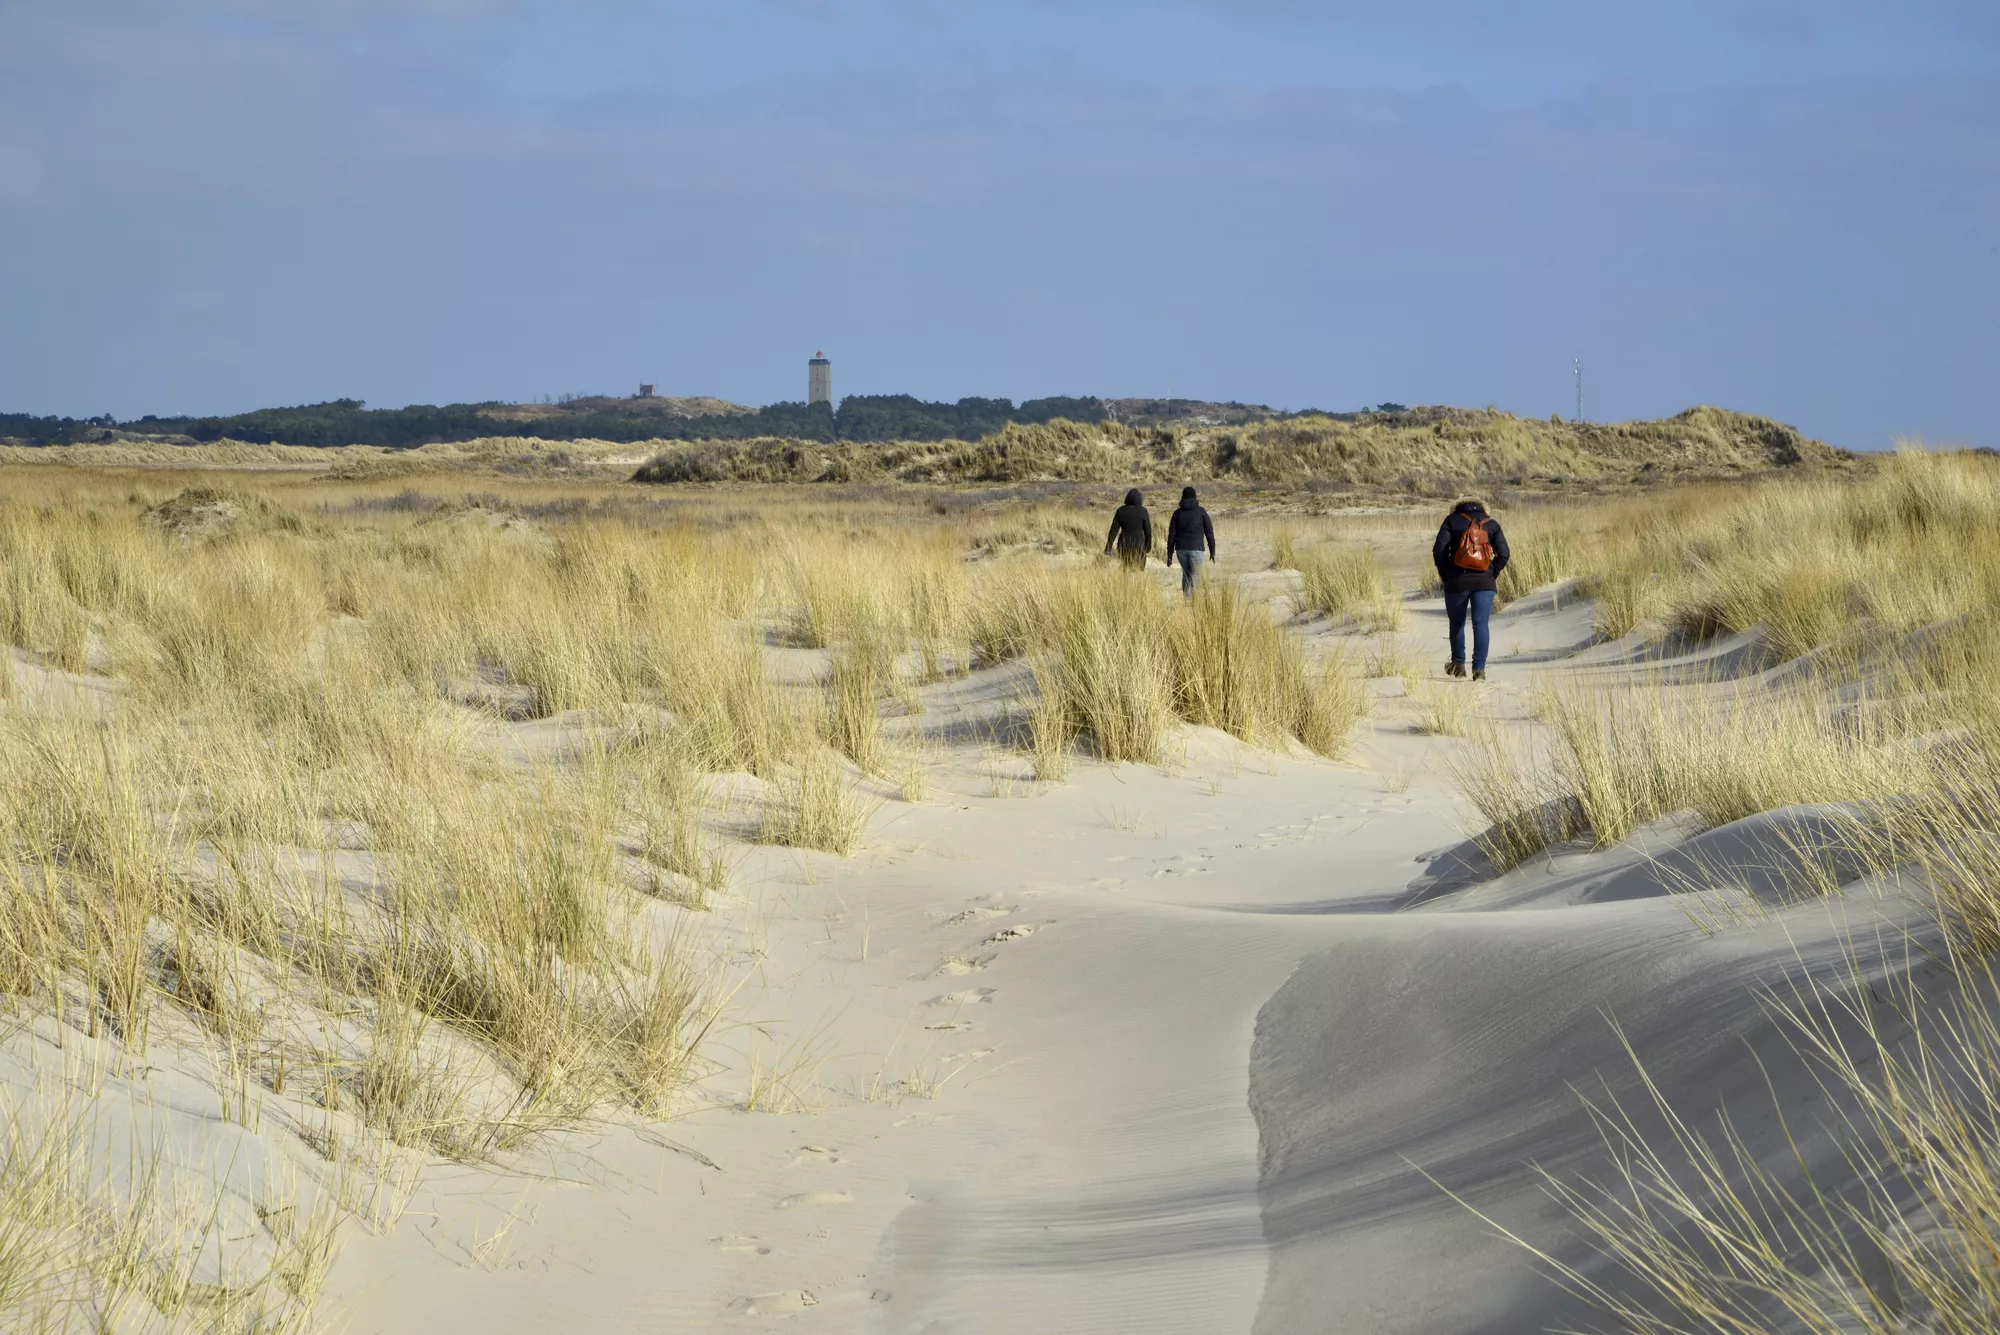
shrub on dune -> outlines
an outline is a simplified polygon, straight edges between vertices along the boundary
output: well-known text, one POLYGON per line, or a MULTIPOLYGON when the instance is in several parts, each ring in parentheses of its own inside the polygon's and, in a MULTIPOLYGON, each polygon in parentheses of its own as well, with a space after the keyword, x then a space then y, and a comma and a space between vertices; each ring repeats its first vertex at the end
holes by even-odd
POLYGON ((1318 612, 1334 618, 1352 617, 1368 629, 1397 630, 1404 620, 1401 600, 1393 591, 1371 547, 1343 548, 1323 546, 1311 549, 1299 558, 1301 585, 1296 607, 1300 614, 1318 612))

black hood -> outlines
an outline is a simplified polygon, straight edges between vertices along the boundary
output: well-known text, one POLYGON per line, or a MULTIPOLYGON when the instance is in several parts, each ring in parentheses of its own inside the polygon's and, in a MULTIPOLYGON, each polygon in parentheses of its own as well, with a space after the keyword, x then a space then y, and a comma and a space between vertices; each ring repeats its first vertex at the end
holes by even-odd
POLYGON ((1138 506, 1143 504, 1143 499, 1141 491, 1136 488, 1127 491, 1124 503, 1128 505, 1138 506))
POLYGON ((1188 486, 1183 489, 1180 503, 1182 508, 1198 507, 1198 496, 1195 488, 1188 486))

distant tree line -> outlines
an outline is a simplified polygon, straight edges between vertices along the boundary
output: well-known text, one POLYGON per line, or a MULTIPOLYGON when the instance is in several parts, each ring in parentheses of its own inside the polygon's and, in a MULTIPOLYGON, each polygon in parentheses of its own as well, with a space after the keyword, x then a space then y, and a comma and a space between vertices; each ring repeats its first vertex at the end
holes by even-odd
POLYGON ((843 440, 857 442, 975 440, 999 430, 1009 422, 1042 423, 1059 418, 1087 422, 1103 421, 1107 415, 1101 399, 1053 396, 1014 404, 1010 399, 969 397, 950 403, 921 401, 910 395, 853 395, 842 400, 837 409, 826 404, 778 403, 749 414, 685 419, 659 434, 686 439, 737 439, 757 437, 781 437, 826 441, 843 440))
POLYGON ((108 416, 80 419, 56 416, 41 416, 13 413, 0 413, 0 439, 23 440, 33 446, 68 443, 82 438, 89 429, 116 426, 115 420, 108 416))
POLYGON ((180 435, 204 442, 222 440, 311 446, 372 445, 395 449, 499 435, 601 440, 790 438, 854 442, 972 440, 996 431, 1009 422, 1042 423, 1059 417, 1095 423, 1107 415, 1097 398, 1055 397, 1030 400, 1018 405, 1005 398, 965 398, 954 403, 926 402, 907 395, 858 395, 845 398, 838 406, 792 402, 773 404, 751 413, 682 418, 616 411, 570 412, 530 421, 500 421, 485 412, 499 404, 414 405, 397 409, 369 409, 355 398, 213 417, 72 418, 0 413, 0 436, 39 445, 74 443, 106 428, 147 435, 180 435))

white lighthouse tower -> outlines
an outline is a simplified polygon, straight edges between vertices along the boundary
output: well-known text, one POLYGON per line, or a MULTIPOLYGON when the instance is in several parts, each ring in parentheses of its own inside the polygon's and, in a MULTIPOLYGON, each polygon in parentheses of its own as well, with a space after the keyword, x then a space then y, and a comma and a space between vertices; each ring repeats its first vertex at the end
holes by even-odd
POLYGON ((809 375, 808 404, 824 403, 831 404, 831 363, 820 351, 809 362, 809 375))

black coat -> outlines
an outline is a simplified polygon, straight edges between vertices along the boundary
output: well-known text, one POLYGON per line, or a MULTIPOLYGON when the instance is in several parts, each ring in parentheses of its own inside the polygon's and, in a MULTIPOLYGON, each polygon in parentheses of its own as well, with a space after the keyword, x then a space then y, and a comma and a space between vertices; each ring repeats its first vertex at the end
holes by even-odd
POLYGON ((1153 547, 1153 530, 1149 512, 1143 505, 1128 503, 1120 507, 1115 513, 1107 539, 1106 554, 1110 553, 1114 547, 1121 551, 1150 553, 1153 547))
POLYGON ((1215 542, 1213 526, 1207 511, 1197 503, 1183 500, 1171 516, 1167 531, 1166 550, 1170 561, 1175 553, 1182 551, 1201 551, 1205 547, 1210 560, 1215 558, 1215 542))
POLYGON ((1445 519, 1434 542, 1433 560, 1445 592, 1496 591, 1498 577, 1511 559, 1508 545, 1500 524, 1482 511, 1467 513, 1455 511, 1445 519), (1474 521, 1483 523, 1488 533, 1494 550, 1494 561, 1487 571, 1467 570, 1452 563, 1460 538, 1474 521))

